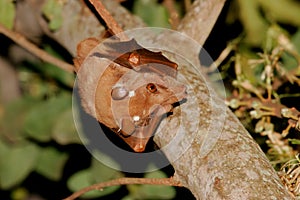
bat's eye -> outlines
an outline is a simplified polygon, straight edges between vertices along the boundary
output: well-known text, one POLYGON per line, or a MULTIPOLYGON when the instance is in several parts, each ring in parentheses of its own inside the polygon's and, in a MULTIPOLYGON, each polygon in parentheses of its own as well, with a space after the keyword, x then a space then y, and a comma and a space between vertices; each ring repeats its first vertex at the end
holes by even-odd
POLYGON ((150 83, 149 84, 148 83, 146 87, 149 92, 154 93, 157 91, 157 87, 154 85, 156 84, 150 83))

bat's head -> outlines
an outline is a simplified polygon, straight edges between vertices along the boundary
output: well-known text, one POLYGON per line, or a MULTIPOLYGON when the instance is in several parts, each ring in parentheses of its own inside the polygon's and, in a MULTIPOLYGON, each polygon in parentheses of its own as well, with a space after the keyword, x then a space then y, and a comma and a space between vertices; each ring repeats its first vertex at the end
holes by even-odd
POLYGON ((156 129, 163 115, 171 111, 175 103, 183 100, 186 95, 186 88, 175 79, 169 76, 162 76, 156 73, 146 72, 139 72, 131 71, 124 75, 120 81, 119 81, 113 86, 111 94, 112 102, 112 112, 118 126, 118 132, 133 150, 137 152, 141 152, 144 151, 146 144, 156 129))
MULTIPOLYGON (((118 130, 117 131, 125 141, 134 151, 139 152, 144 151, 146 144, 155 131, 163 116, 172 110, 175 103, 183 100, 186 96, 186 87, 175 79, 174 77, 158 73, 153 69, 153 65, 149 64, 149 70, 147 66, 141 67, 144 69, 139 71, 131 70, 122 76, 118 82, 113 87, 111 92, 112 104, 112 112, 118 126, 118 130)), ((159 65, 159 69, 165 68, 168 66, 159 65)), ((175 69, 167 69, 164 71, 173 70, 175 69)), ((159 64, 155 64, 156 68, 159 64)))

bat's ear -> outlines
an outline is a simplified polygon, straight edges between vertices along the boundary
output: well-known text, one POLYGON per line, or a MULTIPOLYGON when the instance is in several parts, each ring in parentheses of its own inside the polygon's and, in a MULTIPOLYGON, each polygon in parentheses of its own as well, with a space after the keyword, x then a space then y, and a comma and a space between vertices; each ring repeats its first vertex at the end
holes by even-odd
POLYGON ((80 42, 77 46, 77 54, 76 58, 73 59, 76 70, 77 71, 78 71, 81 65, 86 57, 90 52, 90 51, 98 45, 100 41, 98 39, 94 38, 88 38, 80 42))
POLYGON ((113 100, 121 100, 125 98, 127 95, 128 97, 128 93, 129 93, 127 89, 121 86, 113 88, 111 92, 111 96, 113 100))

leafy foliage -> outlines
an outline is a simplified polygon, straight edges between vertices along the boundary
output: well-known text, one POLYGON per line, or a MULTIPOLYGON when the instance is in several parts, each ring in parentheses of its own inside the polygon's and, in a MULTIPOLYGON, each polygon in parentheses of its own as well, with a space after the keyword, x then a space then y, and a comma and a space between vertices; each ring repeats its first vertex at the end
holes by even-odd
POLYGON ((1 0, 0 3, 0 23, 6 26, 6 27, 11 29, 13 26, 14 19, 15 15, 15 11, 14 6, 12 1, 8 0, 1 0))
POLYGON ((148 26, 159 27, 164 27, 169 28, 168 18, 168 14, 166 8, 154 0, 138 0, 140 1, 136 1, 133 8, 133 13, 141 17, 145 23, 147 23, 148 26))
MULTIPOLYGON (((88 169, 83 170, 78 172, 69 178, 68 185, 70 189, 74 192, 75 192, 83 188, 97 183, 106 181, 118 178, 122 176, 122 173, 106 166, 94 159, 93 159, 91 167, 88 169)), ((119 190, 120 186, 114 186, 98 191, 91 191, 87 193, 86 193, 82 196, 86 198, 91 198, 103 196, 115 192, 118 188, 119 190)))
POLYGON ((287 105, 283 103, 285 99, 292 98, 299 99, 299 93, 297 91, 287 91, 284 85, 292 85, 296 88, 300 86, 299 71, 300 62, 299 51, 297 48, 299 29, 290 40, 283 30, 276 25, 269 27, 265 34, 266 41, 262 47, 263 51, 253 56, 246 52, 240 51, 236 53, 234 68, 236 78, 232 81, 235 88, 232 92, 233 95, 228 99, 228 105, 235 110, 236 115, 244 119, 243 112, 247 111, 251 120, 254 125, 252 132, 258 133, 262 136, 268 136, 266 142, 269 147, 267 154, 276 167, 280 166, 295 156, 298 152, 289 144, 288 137, 289 132, 293 129, 299 134, 299 104, 287 105), (281 118, 282 125, 275 124, 274 121, 281 118))
POLYGON ((10 188, 23 181, 34 168, 37 162, 38 157, 39 153, 39 149, 36 145, 28 143, 20 144, 16 146, 9 146, 2 142, 0 144, 1 151, 0 160, 1 167, 0 168, 0 184, 1 188, 6 189, 10 188))
POLYGON ((66 153, 62 153, 52 147, 47 147, 42 150, 39 155, 36 167, 36 171, 42 175, 52 180, 57 181, 62 177, 63 168, 67 160, 68 156, 66 153))
POLYGON ((63 1, 55 0, 47 0, 43 7, 43 12, 45 16, 46 16, 49 21, 49 26, 50 30, 55 30, 59 29, 62 24, 62 19, 63 21, 62 15, 63 5, 63 1))
POLYGON ((70 95, 66 96, 60 96, 57 98, 52 98, 47 101, 43 102, 39 102, 34 108, 29 111, 27 116, 25 120, 25 123, 24 128, 27 135, 28 136, 38 141, 43 142, 48 142, 51 140, 52 136, 52 129, 55 125, 53 124, 58 123, 60 122, 58 120, 57 122, 57 117, 61 114, 64 109, 70 108, 71 101, 70 96, 70 95), (42 111, 48 111, 46 112, 40 112, 42 111), (42 123, 37 123, 39 121, 42 123))

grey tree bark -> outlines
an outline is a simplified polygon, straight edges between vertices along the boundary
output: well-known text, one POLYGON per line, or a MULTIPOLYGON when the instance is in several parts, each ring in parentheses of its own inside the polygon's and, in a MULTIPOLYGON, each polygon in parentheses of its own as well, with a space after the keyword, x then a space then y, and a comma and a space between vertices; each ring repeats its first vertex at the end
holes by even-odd
MULTIPOLYGON (((182 147, 187 151, 178 158, 177 150, 164 152, 175 169, 174 178, 179 181, 195 195, 196 199, 292 199, 280 181, 275 171, 262 151, 232 112, 226 107, 223 100, 217 95, 206 81, 198 76, 194 71, 187 67, 181 67, 179 72, 189 78, 189 83, 193 86, 191 90, 195 94, 192 98, 200 109, 194 116, 177 108, 172 115, 164 121, 166 127, 163 132, 157 133, 154 139, 158 146, 166 146, 176 135, 176 131, 180 125, 179 119, 180 115, 200 120, 197 124, 183 124, 188 127, 197 126, 197 132, 186 128, 185 136, 191 139, 191 143, 186 150, 187 144, 183 142, 178 144, 178 148, 182 147)), ((49 31, 46 23, 39 12, 37 16, 41 29, 60 43, 73 55, 75 55, 77 43, 86 37, 99 36, 104 29, 92 13, 82 5, 82 1, 67 1, 63 12, 64 23, 62 27, 54 33, 49 31)), ((192 7, 179 26, 178 30, 188 35, 202 45, 208 36, 226 0, 196 0, 192 7)), ((132 15, 113 0, 103 1, 120 25, 125 29, 145 26, 142 21, 132 15)), ((190 58, 195 66, 199 66, 198 55, 200 48, 192 49, 183 45, 180 50, 190 52, 190 58)), ((35 0, 27 0, 26 3, 35 3, 35 0)), ((18 28, 21 33, 23 28, 18 28)))

